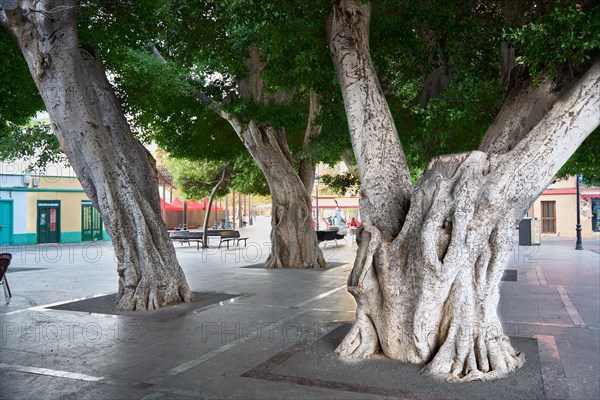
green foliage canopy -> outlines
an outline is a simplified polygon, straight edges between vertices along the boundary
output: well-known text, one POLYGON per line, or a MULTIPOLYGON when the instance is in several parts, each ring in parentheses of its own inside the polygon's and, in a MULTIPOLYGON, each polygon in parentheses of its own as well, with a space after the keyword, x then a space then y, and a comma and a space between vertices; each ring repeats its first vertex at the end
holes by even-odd
MULTIPOLYGON (((331 1, 224 0, 178 1, 141 0, 133 3, 95 0, 79 3, 80 44, 95 47, 109 70, 127 114, 143 139, 153 140, 175 157, 221 161, 235 160, 247 152, 229 125, 202 102, 200 94, 210 96, 244 121, 254 120, 286 129, 289 144, 296 159, 308 158, 333 164, 350 145, 346 119, 326 44, 326 18, 331 9, 331 1), (295 95, 290 104, 258 104, 236 95, 237 84, 247 76, 246 64, 251 46, 260 51, 264 65, 262 69, 265 92, 293 91, 295 95), (320 93, 323 107, 319 120, 323 128, 306 153, 301 148, 308 107, 308 93, 311 88, 320 93)), ((572 68, 598 54, 600 35, 600 6, 593 2, 478 1, 472 2, 374 0, 370 45, 373 59, 395 120, 412 174, 417 178, 432 156, 474 150, 500 107, 507 88, 498 79, 500 43, 509 40, 516 49, 521 63, 527 64, 533 75, 551 71, 556 65, 567 64, 572 68), (424 79, 438 72, 448 77, 447 88, 423 104, 424 79)), ((18 133, 14 126, 22 126, 43 106, 13 38, 2 31, 0 37, 2 75, 0 80, 0 132, 3 136, 1 143, 15 143, 6 137, 18 133)), ((564 171, 598 176, 596 157, 598 131, 573 156, 564 171)))

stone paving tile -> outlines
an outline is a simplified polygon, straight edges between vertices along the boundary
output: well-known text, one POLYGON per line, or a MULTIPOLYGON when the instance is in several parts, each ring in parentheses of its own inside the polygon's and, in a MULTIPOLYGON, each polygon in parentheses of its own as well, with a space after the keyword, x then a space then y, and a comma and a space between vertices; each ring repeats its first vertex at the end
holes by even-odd
POLYGON ((133 399, 140 398, 144 395, 145 391, 141 389, 132 388, 125 385, 121 386, 108 385, 97 382, 88 382, 51 376, 46 376, 12 371, 0 370, 0 398, 5 399, 44 399, 59 398, 62 400, 112 400, 133 399), (60 393, 60 396, 55 395, 60 393))
MULTIPOLYGON (((10 274, 10 280, 14 296, 9 306, 0 301, 1 335, 0 350, 0 399, 89 398, 143 398, 147 399, 226 398, 381 398, 385 396, 241 377, 242 374, 289 347, 295 332, 302 332, 301 339, 317 327, 326 329, 334 323, 352 322, 354 316, 355 302, 343 287, 351 269, 356 245, 329 246, 324 252, 329 262, 347 261, 348 265, 324 271, 276 271, 241 268, 246 265, 265 261, 266 252, 257 255, 240 249, 229 251, 198 251, 192 246, 175 247, 192 291, 219 291, 242 295, 230 303, 192 312, 174 320, 157 321, 142 317, 111 317, 30 307, 116 292, 117 281, 114 269, 114 253, 107 243, 91 246, 28 246, 14 258, 15 268, 44 268, 10 274), (255 324, 264 327, 282 319, 284 324, 273 326, 271 332, 278 340, 268 340, 268 334, 257 342, 251 342, 251 331, 247 329, 245 340, 235 344, 236 328, 231 329, 223 341, 219 331, 204 340, 202 335, 212 329, 239 323, 241 330, 255 324), (59 376, 61 372, 107 378, 97 383, 59 376), (50 371, 46 374, 13 370, 18 365, 50 371), (63 334, 59 341, 55 334, 57 326, 63 334), (68 329, 74 329, 72 340, 68 329), (88 336, 83 337, 84 326, 88 336)), ((545 373, 544 385, 547 395, 576 399, 599 398, 600 347, 598 333, 600 322, 600 294, 598 289, 600 254, 588 251, 578 253, 568 244, 545 238, 541 247, 515 249, 506 268, 517 270, 517 282, 501 282, 499 311, 506 335, 528 338, 539 335, 555 346, 539 352, 545 373), (588 326, 574 329, 571 318, 576 312, 588 326), (569 312, 564 303, 565 292, 573 306, 569 312), (564 290, 562 299, 557 289, 560 285, 564 290)), ((268 226, 250 231, 249 237, 268 237, 268 226)))

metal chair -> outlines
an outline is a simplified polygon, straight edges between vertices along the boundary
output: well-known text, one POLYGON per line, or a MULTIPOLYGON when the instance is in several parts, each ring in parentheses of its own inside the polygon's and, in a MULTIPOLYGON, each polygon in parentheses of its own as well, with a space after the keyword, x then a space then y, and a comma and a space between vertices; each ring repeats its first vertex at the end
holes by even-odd
POLYGON ((0 284, 3 285, 6 302, 7 305, 9 303, 12 296, 8 282, 6 277, 6 273, 11 262, 12 258, 12 254, 8 253, 0 253, 0 284))

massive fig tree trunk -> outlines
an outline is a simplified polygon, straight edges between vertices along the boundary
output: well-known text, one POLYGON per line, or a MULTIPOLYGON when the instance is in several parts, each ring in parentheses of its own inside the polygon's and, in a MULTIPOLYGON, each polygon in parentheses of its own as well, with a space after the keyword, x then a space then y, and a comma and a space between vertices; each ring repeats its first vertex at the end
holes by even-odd
POLYGON ((311 199, 302 181, 294 169, 293 162, 285 137, 285 132, 274 129, 269 126, 259 126, 252 121, 242 134, 244 143, 252 154, 261 154, 256 159, 265 175, 270 189, 272 201, 271 234, 271 252, 266 262, 266 267, 277 268, 325 268, 326 264, 312 224, 312 216, 311 199))
POLYGON ((367 357, 379 351, 402 362, 425 364, 422 372, 454 381, 499 379, 524 364, 525 356, 515 349, 504 334, 496 311, 499 298, 499 284, 506 258, 513 245, 513 232, 522 215, 580 144, 600 123, 600 60, 592 65, 584 75, 557 94, 548 94, 532 85, 514 89, 530 96, 510 95, 478 151, 435 158, 413 190, 406 182, 404 156, 391 122, 383 124, 389 113, 370 60, 368 44, 369 6, 358 1, 342 0, 335 5, 330 21, 330 49, 344 98, 354 150, 361 172, 361 211, 366 217, 359 231, 362 238, 348 285, 357 302, 356 321, 336 351, 347 357, 367 357), (522 106, 541 110, 524 119, 509 112, 522 106), (531 97, 545 98, 543 103, 530 104, 531 97), (385 152, 379 147, 382 142, 386 143, 385 152))
POLYGON ((259 125, 252 121, 245 126, 236 117, 214 104, 214 110, 230 123, 265 175, 269 186, 272 200, 271 239, 271 250, 265 266, 272 268, 326 268, 326 263, 321 250, 312 224, 311 199, 302 181, 296 172, 286 139, 284 131, 275 129, 268 125, 259 125))
POLYGON ((86 193, 101 214, 107 230, 111 236, 118 262, 119 298, 117 310, 144 310, 155 309, 168 304, 191 300, 191 293, 160 214, 157 174, 154 159, 138 140, 133 137, 122 110, 102 66, 93 51, 79 48, 76 27, 76 1, 19 1, 17 9, 0 11, 0 22, 17 40, 45 104, 62 149, 76 172, 86 193))

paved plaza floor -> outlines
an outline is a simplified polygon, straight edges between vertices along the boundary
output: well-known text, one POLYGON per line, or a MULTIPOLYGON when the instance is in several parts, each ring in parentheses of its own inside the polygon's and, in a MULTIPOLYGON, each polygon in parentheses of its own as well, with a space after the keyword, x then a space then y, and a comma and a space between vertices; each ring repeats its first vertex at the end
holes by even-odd
POLYGON ((515 247, 501 285, 500 313, 506 335, 526 354, 526 367, 506 380, 491 383, 451 384, 420 376, 416 366, 404 366, 384 358, 348 362, 337 357, 332 351, 354 318, 355 302, 345 287, 357 247, 351 240, 325 244, 324 251, 330 267, 325 270, 269 270, 261 267, 268 254, 269 221, 260 217, 254 226, 243 228, 243 236, 251 237, 246 248, 197 250, 193 245, 175 243, 177 254, 197 301, 142 314, 111 312, 117 288, 116 265, 110 243, 27 246, 1 249, 15 254, 7 276, 14 296, 8 305, 0 294, 1 341, 0 346, 0 399, 381 399, 385 398, 426 399, 500 398, 600 399, 600 246, 597 238, 584 240, 584 250, 574 251, 575 239, 543 238, 541 247, 515 247))

